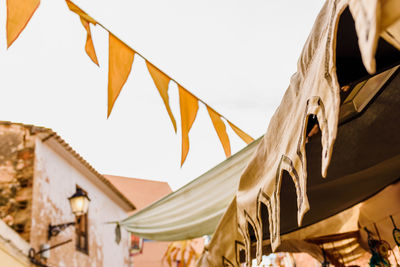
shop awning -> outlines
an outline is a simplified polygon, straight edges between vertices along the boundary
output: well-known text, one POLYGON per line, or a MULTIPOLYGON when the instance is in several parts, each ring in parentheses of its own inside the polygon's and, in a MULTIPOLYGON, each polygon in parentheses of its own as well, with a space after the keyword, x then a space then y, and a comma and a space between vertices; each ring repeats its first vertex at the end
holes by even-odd
MULTIPOLYGON (((260 261, 262 255, 274 251, 307 252, 320 260, 324 254, 321 246, 310 241, 317 238, 352 232, 359 232, 360 218, 364 216, 363 208, 368 209, 365 200, 372 201, 374 196, 398 180, 400 176, 400 140, 397 136, 400 129, 399 107, 400 103, 400 77, 396 67, 400 62, 398 20, 400 16, 400 1, 336 1, 332 0, 326 2, 316 21, 298 62, 298 70, 294 75, 278 109, 271 120, 267 131, 248 166, 242 175, 236 195, 220 222, 211 242, 199 262, 198 266, 238 266, 245 260, 249 266, 253 257, 260 261)), ((340 259, 342 264, 357 258, 361 249, 359 239, 351 250, 346 244, 340 247, 344 256, 340 259)))
POLYGON ((120 226, 133 233, 144 238, 161 241, 172 241, 190 239, 213 234, 218 223, 235 194, 241 174, 245 168, 251 156, 260 141, 256 140, 245 148, 185 186, 120 222, 120 226))

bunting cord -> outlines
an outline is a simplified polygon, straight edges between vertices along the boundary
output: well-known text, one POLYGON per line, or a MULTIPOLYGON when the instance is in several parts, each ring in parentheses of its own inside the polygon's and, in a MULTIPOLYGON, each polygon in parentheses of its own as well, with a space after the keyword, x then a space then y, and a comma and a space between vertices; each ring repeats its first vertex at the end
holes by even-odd
MULTIPOLYGON (((195 98, 204 105, 208 107, 212 110, 218 115, 229 123, 236 127, 240 129, 240 128, 233 123, 224 116, 218 112, 205 102, 201 99, 189 91, 173 78, 171 77, 155 65, 153 63, 140 53, 124 42, 118 37, 114 34, 105 26, 101 23, 96 20, 96 24, 98 25, 111 34, 117 39, 123 43, 129 48, 134 51, 134 53, 141 57, 142 59, 146 61, 152 65, 159 71, 165 75, 172 81, 178 85, 179 85, 187 92, 195 98)), ((82 9, 77 5, 73 2, 71 0, 71 2, 83 11, 90 16, 87 12, 82 9)))
MULTIPOLYGON (((231 148, 230 139, 226 130, 228 125, 238 137, 248 144, 254 141, 252 137, 238 127, 225 117, 184 87, 177 81, 161 70, 139 52, 136 51, 116 36, 105 26, 93 18, 73 2, 70 0, 65 0, 69 10, 79 16, 82 24, 86 31, 86 39, 85 50, 90 59, 98 66, 99 66, 89 24, 98 25, 108 33, 109 38, 108 91, 108 102, 107 119, 110 115, 115 103, 129 76, 136 55, 143 59, 146 64, 151 77, 163 101, 176 133, 177 129, 176 121, 174 115, 171 110, 168 90, 170 89, 170 82, 173 81, 178 88, 179 94, 179 101, 181 116, 182 144, 182 151, 181 166, 183 165, 189 150, 190 145, 189 138, 189 132, 195 120, 198 110, 199 102, 203 104, 206 108, 217 135, 227 157, 231 157, 231 148)), ((41 0, 7 0, 7 37, 8 47, 14 41, 23 30, 35 11, 41 0)))

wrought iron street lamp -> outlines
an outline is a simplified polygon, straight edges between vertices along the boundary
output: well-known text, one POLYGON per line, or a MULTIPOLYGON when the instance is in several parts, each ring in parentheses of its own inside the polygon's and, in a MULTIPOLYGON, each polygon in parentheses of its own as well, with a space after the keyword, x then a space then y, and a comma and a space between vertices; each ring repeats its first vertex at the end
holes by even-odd
MULTIPOLYGON (((68 198, 70 205, 72 213, 77 217, 86 214, 88 210, 90 200, 86 193, 80 188, 78 186, 75 193, 72 196, 68 198)), ((48 240, 50 240, 52 236, 57 236, 60 232, 67 228, 76 224, 75 220, 74 222, 64 223, 63 224, 53 225, 49 224, 48 233, 48 240)))
POLYGON ((86 193, 80 188, 77 188, 75 193, 70 197, 67 199, 69 200, 72 212, 75 216, 79 216, 87 213, 89 205, 90 200, 86 193))

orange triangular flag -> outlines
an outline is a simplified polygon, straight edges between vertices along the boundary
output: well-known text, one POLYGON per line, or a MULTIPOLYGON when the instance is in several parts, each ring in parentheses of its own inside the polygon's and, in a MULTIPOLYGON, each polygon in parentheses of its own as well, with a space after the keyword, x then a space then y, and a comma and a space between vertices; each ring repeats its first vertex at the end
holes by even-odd
POLYGON ((14 41, 15 41, 26 26, 29 21, 40 4, 40 0, 7 0, 7 27, 6 25, 7 31, 7 47, 10 47, 14 41))
POLYGON ((168 113, 173 125, 175 132, 177 131, 176 122, 171 110, 169 103, 169 98, 168 93, 169 83, 171 79, 165 74, 152 64, 146 60, 146 64, 150 74, 154 82, 157 89, 158 89, 159 93, 162 98, 168 113))
POLYGON ((181 166, 182 166, 187 156, 189 149, 189 132, 192 126, 197 114, 199 106, 198 105, 198 99, 196 98, 186 90, 178 84, 179 91, 180 107, 181 119, 182 141, 182 145, 181 166))
POLYGON ((85 50, 87 54, 95 64, 99 66, 98 60, 96 54, 93 42, 91 35, 90 26, 88 21, 81 17, 81 22, 82 24, 85 28, 87 32, 87 37, 85 46, 85 50))
POLYGON ((98 24, 95 20, 88 15, 82 10, 69 0, 65 0, 70 10, 80 16, 81 22, 84 27, 86 30, 87 34, 87 38, 85 46, 85 50, 87 54, 96 65, 99 65, 98 61, 94 47, 91 35, 90 27, 89 23, 91 23, 94 25, 98 24))
POLYGON ((183 240, 185 241, 181 241, 181 261, 183 266, 186 266, 185 261, 185 256, 187 245, 187 240, 183 240))
POLYGON ((195 257, 195 251, 191 250, 190 250, 187 262, 186 261, 186 266, 190 266, 191 263, 193 258, 195 257))
POLYGON ((113 34, 109 33, 109 63, 108 86, 108 113, 107 117, 109 117, 115 102, 120 93, 120 92, 128 77, 131 70, 132 64, 134 59, 135 51, 130 48, 116 37, 113 34))
POLYGON ((213 109, 208 106, 206 106, 210 117, 211 119, 218 136, 224 149, 224 152, 228 158, 231 154, 230 143, 229 138, 226 131, 226 127, 219 114, 214 111, 213 109))
POLYGON ((246 133, 239 128, 237 127, 229 121, 228 122, 230 126, 234 131, 245 143, 249 144, 254 141, 254 139, 246 133))
POLYGON ((163 262, 164 258, 165 258, 169 265, 170 266, 172 266, 172 261, 171 256, 172 252, 177 248, 173 246, 173 243, 170 243, 167 248, 167 250, 164 255, 162 259, 162 264, 163 266, 163 262))
POLYGON ((175 252, 172 256, 172 260, 175 262, 177 261, 178 255, 180 251, 180 247, 179 249, 177 241, 173 242, 176 243, 173 245, 177 246, 177 248, 175 252))
POLYGON ((78 15, 82 18, 91 23, 95 25, 97 24, 97 21, 95 20, 85 12, 77 6, 72 2, 70 0, 66 0, 67 5, 70 10, 78 15))

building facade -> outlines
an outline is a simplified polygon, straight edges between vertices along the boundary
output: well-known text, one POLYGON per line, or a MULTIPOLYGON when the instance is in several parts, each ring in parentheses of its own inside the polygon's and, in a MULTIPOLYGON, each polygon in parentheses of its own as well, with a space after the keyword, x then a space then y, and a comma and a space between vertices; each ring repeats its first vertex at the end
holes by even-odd
POLYGON ((63 140, 52 130, 45 128, 6 122, 0 122, 0 217, 8 226, 12 228, 36 251, 46 247, 50 247, 66 242, 62 245, 43 253, 41 258, 38 254, 36 259, 45 265, 58 266, 130 266, 129 248, 130 244, 130 236, 127 232, 122 231, 120 244, 115 243, 115 225, 108 222, 124 218, 128 214, 135 209, 134 205, 123 195, 103 176, 96 171, 63 140), (86 192, 90 200, 88 214, 77 217, 72 214, 68 198, 76 192, 77 188, 86 192), (58 235, 48 238, 49 225, 63 224, 75 221, 75 225, 71 225, 62 230, 58 235))

